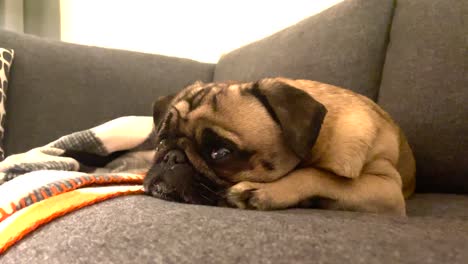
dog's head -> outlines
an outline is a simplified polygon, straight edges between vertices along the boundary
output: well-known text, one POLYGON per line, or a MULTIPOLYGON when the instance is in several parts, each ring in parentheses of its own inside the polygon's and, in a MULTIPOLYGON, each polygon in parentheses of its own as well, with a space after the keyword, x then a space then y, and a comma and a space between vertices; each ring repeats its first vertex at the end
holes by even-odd
POLYGON ((144 183, 145 190, 148 194, 165 199, 189 203, 216 205, 222 203, 224 190, 241 181, 270 182, 283 176, 292 170, 308 155, 318 136, 326 111, 325 107, 303 91, 285 83, 278 79, 264 79, 257 82, 247 83, 208 83, 196 82, 175 95, 159 98, 153 105, 153 115, 158 144, 156 151, 154 164, 145 178, 144 183))

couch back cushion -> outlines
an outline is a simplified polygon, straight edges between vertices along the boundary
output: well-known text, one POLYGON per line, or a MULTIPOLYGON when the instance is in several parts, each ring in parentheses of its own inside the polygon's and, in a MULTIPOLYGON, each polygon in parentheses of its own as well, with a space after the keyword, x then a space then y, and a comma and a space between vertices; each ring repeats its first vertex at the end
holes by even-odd
POLYGON ((8 113, 6 125, 5 143, 6 153, 11 154, 25 151, 31 148, 43 145, 65 134, 88 128, 117 117, 127 115, 152 115, 152 102, 156 97, 177 91, 195 80, 212 81, 214 65, 201 63, 189 60, 155 55, 77 45, 47 40, 0 30, 0 46, 13 48, 15 52, 15 63, 11 70, 10 83, 8 92, 7 109, 8 113))
POLYGON ((336 5, 293 26, 271 36, 231 52, 221 58, 216 68, 214 77, 215 81, 229 80, 252 81, 262 78, 280 76, 297 79, 301 78, 315 80, 351 89, 373 99, 377 97, 387 42, 393 7, 393 1, 347 0, 336 5))
POLYGON ((431 192, 453 192, 468 193, 468 80, 466 70, 467 55, 466 51, 467 45, 466 38, 468 34, 467 26, 463 19, 467 12, 467 2, 456 0, 399 0, 396 8, 384 70, 379 102, 399 123, 405 131, 416 156, 417 166, 417 190, 431 192))

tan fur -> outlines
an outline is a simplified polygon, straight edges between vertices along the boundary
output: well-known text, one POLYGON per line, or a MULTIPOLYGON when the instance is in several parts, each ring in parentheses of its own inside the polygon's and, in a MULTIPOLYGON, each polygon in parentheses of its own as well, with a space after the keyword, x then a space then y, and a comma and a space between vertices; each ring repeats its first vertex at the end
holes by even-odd
MULTIPOLYGON (((227 202, 240 208, 253 208, 263 210, 279 209, 295 206, 308 199, 315 198, 323 199, 321 207, 331 209, 339 209, 405 215, 405 198, 409 197, 414 190, 415 182, 415 166, 413 154, 402 132, 389 115, 373 102, 365 97, 335 86, 307 80, 292 80, 284 78, 262 79, 259 84, 267 87, 277 83, 283 83, 304 91, 326 107, 327 111, 317 139, 306 160, 300 160, 286 144, 280 127, 271 117, 263 105, 254 96, 246 96, 244 92, 252 87, 252 83, 229 83, 214 85, 198 108, 189 112, 187 103, 174 101, 183 121, 179 120, 175 121, 186 136, 199 142, 203 129, 210 128, 233 142, 242 149, 255 152, 246 165, 249 169, 234 172, 224 171, 218 174, 198 158, 193 146, 186 154, 194 165, 212 177, 218 177, 220 182, 231 183, 227 193, 227 202), (274 165, 274 170, 268 171, 261 164, 266 161, 274 165), (213 105, 213 96, 216 96, 216 112, 213 105)), ((203 83, 196 83, 178 97, 205 89, 203 83)))

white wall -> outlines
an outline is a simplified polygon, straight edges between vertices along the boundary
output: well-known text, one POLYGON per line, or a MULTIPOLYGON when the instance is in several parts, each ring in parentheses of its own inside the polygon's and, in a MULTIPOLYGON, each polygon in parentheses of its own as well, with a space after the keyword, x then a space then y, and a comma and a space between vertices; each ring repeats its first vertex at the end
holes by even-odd
POLYGON ((1 8, 0 13, 0 27, 7 29, 12 31, 23 32, 24 28, 23 19, 23 1, 13 0, 0 0, 0 4, 1 8))
POLYGON ((298 22, 303 19, 321 11, 343 0, 198 0, 68 0, 61 0, 61 37, 63 41, 113 48, 124 49, 189 58, 205 62, 216 62, 222 54, 259 39, 298 22))

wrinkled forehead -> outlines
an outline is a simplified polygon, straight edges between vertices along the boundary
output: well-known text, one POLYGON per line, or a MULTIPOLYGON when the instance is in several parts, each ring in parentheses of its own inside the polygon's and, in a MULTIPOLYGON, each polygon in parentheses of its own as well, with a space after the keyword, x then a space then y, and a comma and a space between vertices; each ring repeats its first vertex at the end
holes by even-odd
POLYGON ((225 83, 195 84, 184 91, 174 100, 173 107, 179 118, 188 118, 191 116, 196 116, 196 111, 203 107, 203 113, 210 112, 213 114, 223 110, 223 106, 230 101, 235 100, 239 101, 240 97, 249 95, 248 89, 251 85, 251 83, 240 83, 229 82, 225 83))
POLYGON ((239 127, 244 127, 246 123, 255 123, 257 119, 267 115, 267 113, 258 113, 262 107, 252 107, 252 104, 260 104, 256 98, 250 93, 251 89, 252 83, 215 83, 211 84, 197 85, 195 84, 181 92, 174 100, 170 108, 165 119, 161 124, 162 129, 158 130, 158 134, 173 137, 188 136, 200 143, 202 131, 206 128, 210 128, 224 135, 229 135, 229 139, 239 144, 246 138, 250 137, 251 132, 246 136, 239 132, 239 127))
POLYGON ((254 149, 260 149, 265 146, 277 141, 280 136, 280 131, 277 123, 272 119, 267 110, 252 92, 253 83, 235 84, 211 84, 199 86, 194 85, 183 91, 175 98, 167 112, 165 119, 160 124, 160 129, 156 130, 160 138, 178 140, 176 139, 188 138, 192 142, 200 144, 203 142, 203 132, 207 129, 211 130, 234 143, 241 149, 248 147, 254 149))

